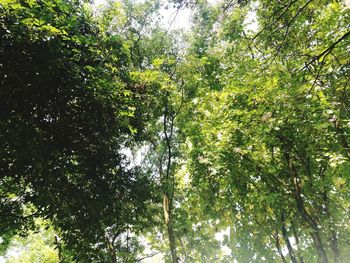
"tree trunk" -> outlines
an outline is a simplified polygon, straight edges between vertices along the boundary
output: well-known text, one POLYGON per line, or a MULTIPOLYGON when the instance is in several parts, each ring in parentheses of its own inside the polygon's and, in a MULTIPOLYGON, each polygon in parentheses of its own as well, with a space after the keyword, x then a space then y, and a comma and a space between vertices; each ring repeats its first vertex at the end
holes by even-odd
POLYGON ((178 260, 176 247, 175 236, 173 228, 172 215, 173 201, 173 197, 175 185, 174 180, 174 176, 171 171, 172 159, 172 143, 174 127, 174 120, 177 114, 171 114, 171 110, 169 110, 169 100, 168 102, 169 93, 167 93, 166 96, 164 112, 163 119, 163 131, 165 139, 166 146, 166 150, 165 155, 167 160, 165 173, 163 173, 163 158, 160 159, 160 164, 159 171, 162 184, 163 188, 163 207, 164 221, 167 228, 170 249, 172 261, 174 263, 178 263, 178 260))
POLYGON ((297 260, 293 249, 290 242, 285 224, 285 216, 283 211, 281 214, 282 228, 281 226, 282 234, 283 238, 286 243, 290 258, 291 258, 291 262, 296 263, 297 263, 297 260))
POLYGON ((329 261, 320 236, 319 229, 318 225, 316 221, 308 212, 305 208, 302 196, 301 190, 301 186, 299 180, 297 171, 293 164, 292 158, 286 150, 284 154, 287 162, 291 177, 291 183, 293 187, 294 197, 296 202, 297 210, 306 224, 311 228, 311 233, 310 233, 321 263, 328 263, 329 261))
POLYGON ((56 246, 58 250, 58 257, 60 262, 63 262, 64 259, 62 253, 62 249, 60 239, 58 235, 56 233, 55 235, 55 239, 54 243, 56 246))
POLYGON ((276 230, 274 235, 273 236, 273 237, 275 241, 275 245, 277 249, 278 253, 280 256, 283 263, 287 263, 287 261, 284 256, 282 252, 281 246, 280 245, 278 231, 276 230))
POLYGON ((169 199, 169 197, 168 193, 164 192, 163 195, 163 202, 164 220, 167 228, 169 243, 172 261, 174 263, 178 263, 178 261, 176 249, 175 237, 172 224, 172 214, 171 212, 172 200, 169 199))
POLYGON ((328 227, 330 232, 330 236, 329 241, 331 248, 334 260, 334 263, 338 263, 341 262, 341 257, 339 249, 338 240, 337 234, 336 233, 333 227, 334 222, 333 221, 328 207, 329 201, 328 196, 326 191, 324 191, 323 194, 323 203, 324 207, 323 209, 325 214, 326 214, 328 222, 328 227))
POLYGON ((117 261, 115 249, 113 245, 109 242, 107 244, 107 250, 110 256, 111 263, 117 263, 117 261))
POLYGON ((297 248, 297 252, 300 263, 304 263, 303 257, 302 257, 299 245, 299 238, 293 222, 291 222, 291 224, 293 232, 294 237, 296 241, 297 248))
POLYGON ((329 261, 322 242, 319 231, 318 225, 314 218, 308 213, 304 206, 300 190, 300 186, 298 181, 295 177, 293 179, 295 186, 295 197, 297 205, 298 212, 300 213, 302 218, 311 229, 311 236, 316 249, 319 256, 320 262, 324 263, 328 263, 329 261))

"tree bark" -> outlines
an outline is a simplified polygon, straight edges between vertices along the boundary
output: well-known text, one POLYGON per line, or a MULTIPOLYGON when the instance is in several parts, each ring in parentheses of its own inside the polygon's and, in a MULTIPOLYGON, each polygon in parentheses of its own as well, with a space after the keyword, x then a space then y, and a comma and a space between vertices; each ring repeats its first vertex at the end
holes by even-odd
POLYGON ((323 203, 324 207, 323 209, 325 214, 326 214, 328 222, 328 227, 330 232, 330 236, 329 241, 331 248, 334 260, 334 263, 338 263, 341 262, 341 257, 339 249, 338 240, 337 234, 336 233, 333 227, 334 222, 333 222, 328 206, 329 201, 328 196, 326 191, 324 191, 323 194, 323 203))
POLYGON ((60 239, 58 235, 56 233, 55 235, 55 239, 54 243, 56 246, 58 250, 58 257, 60 262, 63 262, 64 259, 62 253, 62 249, 60 239))
POLYGON ((319 229, 317 222, 308 212, 305 208, 302 196, 301 190, 301 186, 299 180, 297 171, 293 164, 292 158, 289 154, 287 149, 284 154, 290 172, 291 178, 291 182, 293 189, 294 194, 294 198, 296 202, 297 210, 301 217, 304 221, 311 229, 310 235, 311 235, 313 242, 319 257, 320 263, 328 263, 329 261, 322 241, 320 236, 319 229))
POLYGON ((304 260, 301 254, 300 248, 299 245, 299 238, 297 232, 295 228, 295 226, 293 222, 291 222, 291 224, 293 232, 294 237, 296 241, 297 248, 297 252, 300 263, 304 263, 304 260))
POLYGON ((170 249, 172 261, 174 263, 178 263, 177 251, 176 246, 175 236, 173 228, 172 213, 173 204, 174 182, 174 176, 171 171, 172 159, 172 140, 174 125, 174 120, 177 115, 171 116, 169 109, 168 100, 169 93, 167 94, 165 104, 164 116, 163 121, 163 132, 165 137, 166 149, 166 157, 167 157, 165 174, 162 170, 162 162, 160 165, 160 175, 162 180, 163 192, 163 207, 164 221, 167 228, 170 249))
POLYGON ((172 213, 171 209, 172 203, 167 193, 165 191, 163 194, 163 203, 164 217, 164 221, 166 225, 168 234, 169 243, 172 261, 174 263, 178 263, 178 259, 177 255, 176 246, 175 237, 173 229, 172 220, 172 213))
POLYGON ((114 247, 112 243, 108 241, 108 240, 106 237, 107 245, 106 243, 108 254, 109 252, 111 263, 117 263, 116 252, 114 247))
POLYGON ((278 253, 280 256, 283 263, 287 263, 287 261, 282 252, 281 246, 279 240, 279 235, 277 230, 276 230, 274 235, 273 236, 273 237, 275 241, 275 245, 277 249, 278 253))
POLYGON ((290 258, 291 258, 291 262, 296 263, 297 263, 297 260, 293 249, 289 239, 285 223, 285 216, 283 211, 281 214, 282 228, 281 226, 282 234, 282 235, 286 243, 290 258))

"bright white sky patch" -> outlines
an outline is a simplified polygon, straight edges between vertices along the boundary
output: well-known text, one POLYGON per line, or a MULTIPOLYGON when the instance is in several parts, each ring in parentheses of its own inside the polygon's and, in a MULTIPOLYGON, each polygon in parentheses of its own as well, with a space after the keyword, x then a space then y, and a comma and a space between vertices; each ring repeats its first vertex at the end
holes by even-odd
POLYGON ((162 17, 163 22, 164 26, 168 29, 183 29, 187 30, 190 29, 190 25, 191 21, 190 20, 191 14, 191 10, 187 8, 183 9, 179 9, 175 8, 172 7, 167 9, 163 8, 160 10, 160 14, 162 17))
POLYGON ((257 20, 256 13, 255 11, 249 11, 247 14, 246 19, 244 21, 244 28, 249 32, 256 33, 258 28, 258 24, 257 20))
MULTIPOLYGON (((173 7, 173 4, 169 3, 168 8, 162 7, 159 12, 162 19, 162 25, 165 29, 169 30, 173 30, 180 29, 189 30, 191 25, 191 17, 192 11, 188 8, 180 8, 179 10, 175 7, 173 7)), ((94 0, 94 4, 93 4, 97 10, 99 6, 104 4, 108 1, 106 0, 94 0)), ((215 0, 210 0, 213 1, 217 1, 215 0)))
MULTIPOLYGON (((221 231, 216 233, 215 235, 215 239, 221 242, 225 241, 224 240, 224 237, 225 235, 229 237, 230 235, 231 228, 229 227, 227 227, 227 228, 221 231)), ((229 255, 233 252, 232 251, 227 245, 223 245, 222 244, 221 249, 225 255, 229 255)))
POLYGON ((94 5, 97 6, 101 4, 103 4, 107 1, 103 0, 94 0, 94 5))
POLYGON ((248 12, 245 19, 243 23, 244 24, 244 28, 249 32, 247 33, 256 33, 259 25, 257 19, 257 15, 256 10, 258 9, 259 3, 257 2, 253 2, 251 7, 251 11, 248 12))

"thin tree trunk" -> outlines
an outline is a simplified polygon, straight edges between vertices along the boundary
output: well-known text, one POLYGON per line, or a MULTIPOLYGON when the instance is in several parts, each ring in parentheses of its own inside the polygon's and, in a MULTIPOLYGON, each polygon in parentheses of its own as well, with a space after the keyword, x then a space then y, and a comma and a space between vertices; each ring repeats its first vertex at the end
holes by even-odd
POLYGON ((172 261, 174 263, 178 263, 177 251, 176 247, 175 236, 173 228, 172 213, 173 203, 174 183, 174 179, 171 171, 172 159, 172 140, 174 125, 174 119, 177 115, 170 116, 168 101, 169 94, 167 94, 165 105, 163 124, 163 132, 165 137, 166 149, 167 153, 166 154, 167 159, 166 164, 166 170, 163 174, 162 168, 162 164, 159 166, 161 167, 160 174, 162 179, 163 193, 163 207, 164 221, 167 228, 170 249, 172 261))
POLYGON ((293 249, 289 239, 285 223, 285 216, 283 211, 281 214, 282 228, 281 226, 282 234, 283 238, 286 243, 290 258, 293 263, 297 263, 297 260, 293 249))
POLYGON ((293 187, 294 196, 297 206, 297 210, 306 224, 311 228, 311 233, 310 233, 321 263, 328 263, 329 261, 322 241, 320 236, 319 229, 318 225, 315 219, 309 214, 305 208, 301 192, 301 188, 297 172, 295 167, 294 167, 292 159, 289 154, 287 149, 284 154, 288 165, 291 177, 291 183, 293 187))
POLYGON ((334 260, 334 263, 338 263, 341 262, 341 257, 339 249, 338 240, 337 234, 336 233, 333 227, 333 220, 332 220, 330 212, 328 208, 328 204, 329 202, 328 197, 326 191, 324 191, 323 194, 323 201, 324 209, 323 209, 327 217, 328 223, 328 227, 331 235, 329 239, 330 244, 334 260))
POLYGON ((323 245, 323 243, 320 236, 318 225, 314 218, 307 212, 304 206, 304 204, 302 200, 301 193, 297 191, 295 197, 297 205, 298 211, 301 215, 302 218, 311 229, 311 236, 316 249, 319 256, 320 262, 324 263, 328 263, 329 261, 323 245))
POLYGON ((301 215, 302 218, 307 224, 311 229, 311 236, 316 249, 319 256, 320 262, 324 263, 328 263, 329 261, 323 245, 323 243, 320 236, 318 225, 314 218, 309 214, 305 208, 302 198, 300 190, 300 186, 298 181, 296 177, 292 178, 295 188, 295 197, 297 205, 298 211, 301 215))
POLYGON ((332 228, 331 231, 331 238, 330 242, 331 244, 331 248, 333 255, 334 259, 334 263, 340 263, 341 261, 341 256, 338 245, 338 239, 336 233, 332 228))
POLYGON ((163 200, 164 220, 167 228, 169 243, 172 260, 173 263, 178 263, 177 253, 176 248, 175 237, 173 229, 172 220, 171 201, 169 198, 168 194, 166 193, 167 192, 163 193, 163 200))
POLYGON ((282 252, 281 246, 279 240, 279 235, 277 230, 276 230, 274 235, 273 236, 273 237, 275 241, 275 245, 277 249, 278 253, 280 256, 283 263, 287 263, 287 261, 284 256, 282 252))
POLYGON ((304 263, 303 256, 302 258, 301 251, 299 245, 299 238, 297 232, 295 228, 295 226, 292 221, 291 224, 293 232, 294 237, 296 241, 297 248, 297 252, 300 263, 304 263))
POLYGON ((107 245, 106 243, 108 254, 109 252, 111 263, 117 263, 117 261, 115 249, 112 243, 108 241, 108 240, 106 237, 107 245))
POLYGON ((61 261, 62 263, 64 259, 62 255, 62 249, 60 239, 58 235, 56 233, 55 235, 55 239, 54 243, 56 246, 58 250, 58 255, 60 263, 61 261))

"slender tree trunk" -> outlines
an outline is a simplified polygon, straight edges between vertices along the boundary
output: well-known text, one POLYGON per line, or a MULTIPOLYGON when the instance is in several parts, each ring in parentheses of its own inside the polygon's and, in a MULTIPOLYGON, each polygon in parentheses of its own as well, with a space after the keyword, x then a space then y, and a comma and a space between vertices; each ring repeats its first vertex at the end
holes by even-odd
POLYGON ((311 229, 310 235, 311 235, 313 242, 319 257, 320 263, 329 263, 328 257, 325 250, 323 243, 320 236, 319 229, 317 222, 308 212, 305 208, 302 196, 300 184, 297 171, 293 164, 292 158, 290 156, 287 149, 284 154, 288 165, 291 177, 291 183, 293 187, 294 196, 297 206, 297 210, 301 216, 303 220, 311 229))
POLYGON ((55 239, 54 243, 56 246, 58 250, 58 257, 60 262, 63 262, 64 259, 62 253, 62 249, 60 239, 58 235, 56 233, 55 235, 55 239))
POLYGON ((300 186, 298 181, 297 178, 293 178, 293 180, 295 187, 295 197, 297 205, 298 211, 301 215, 302 218, 311 229, 311 236, 316 249, 319 256, 320 262, 324 263, 328 263, 329 261, 323 245, 323 243, 320 236, 318 225, 316 221, 307 211, 304 206, 300 190, 300 186))
POLYGON ((314 218, 307 212, 304 206, 300 192, 299 191, 296 195, 296 201, 298 210, 301 215, 302 218, 311 229, 311 236, 316 249, 319 256, 320 262, 324 263, 328 263, 329 261, 323 245, 323 243, 320 236, 318 225, 314 218))
MULTIPOLYGON (((172 260, 173 263, 178 263, 178 260, 176 248, 175 236, 173 228, 172 211, 172 201, 173 203, 172 197, 166 189, 163 193, 163 212, 164 222, 166 226, 168 236, 169 244, 170 251, 172 260)), ((162 166, 161 164, 159 171, 160 174, 164 181, 164 175, 162 170, 162 166)), ((167 188, 167 184, 163 182, 163 187, 167 188)))
POLYGON ((334 263, 340 263, 341 261, 341 256, 338 245, 338 239, 335 231, 332 228, 331 232, 331 236, 330 240, 332 253, 333 253, 334 263))
POLYGON ((164 192, 163 195, 163 205, 164 221, 166 225, 168 234, 169 243, 172 260, 173 263, 177 263, 178 261, 177 253, 176 248, 175 236, 174 234, 172 222, 172 207, 171 201, 172 201, 169 197, 168 193, 164 192))
POLYGON ((277 249, 278 253, 280 256, 283 263, 287 263, 287 261, 282 252, 281 246, 279 240, 279 235, 277 230, 276 230, 274 235, 273 236, 273 237, 275 241, 275 245, 277 249))
POLYGON ((300 263, 304 263, 303 256, 302 258, 301 251, 299 245, 299 238, 297 232, 295 228, 295 226, 293 222, 291 222, 291 224, 293 232, 294 237, 296 241, 297 251, 298 256, 300 263))
POLYGON ((326 253, 321 239, 319 235, 318 231, 314 230, 311 231, 311 236, 315 245, 316 248, 319 256, 320 262, 324 263, 328 263, 329 262, 328 257, 326 253))
POLYGON ((285 216, 283 211, 281 214, 282 228, 281 226, 282 234, 283 238, 286 243, 290 258, 291 258, 291 262, 296 263, 297 263, 297 260, 293 249, 289 239, 285 223, 285 216))
POLYGON ((110 256, 111 263, 117 263, 117 261, 115 249, 113 245, 113 244, 110 243, 112 242, 107 242, 107 250, 110 256))
POLYGON ((165 105, 164 115, 163 122, 163 132, 165 137, 166 149, 166 154, 167 159, 165 172, 162 171, 162 161, 161 159, 160 171, 160 175, 162 180, 163 192, 163 207, 164 221, 167 228, 170 249, 172 261, 174 263, 178 263, 177 251, 176 246, 175 236, 173 228, 172 211, 173 205, 174 181, 174 176, 171 171, 172 159, 172 141, 174 125, 174 120, 177 115, 171 116, 168 103, 168 98, 169 94, 167 94, 165 105))
POLYGON ((337 234, 336 233, 333 227, 334 222, 333 222, 328 206, 329 200, 326 191, 323 192, 323 197, 324 213, 326 214, 328 222, 328 227, 330 232, 330 236, 329 241, 331 248, 334 260, 334 263, 338 263, 341 262, 341 257, 339 249, 338 240, 337 234))

